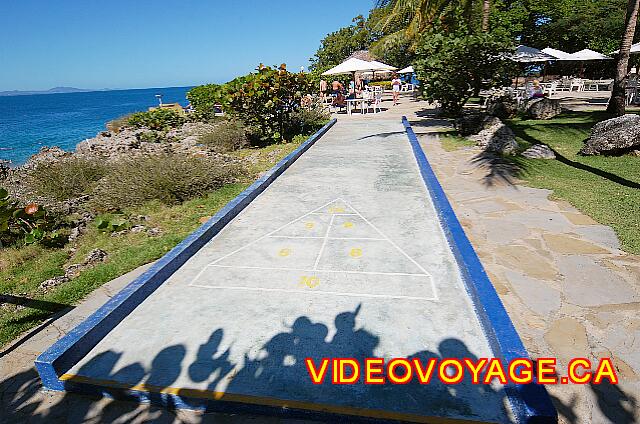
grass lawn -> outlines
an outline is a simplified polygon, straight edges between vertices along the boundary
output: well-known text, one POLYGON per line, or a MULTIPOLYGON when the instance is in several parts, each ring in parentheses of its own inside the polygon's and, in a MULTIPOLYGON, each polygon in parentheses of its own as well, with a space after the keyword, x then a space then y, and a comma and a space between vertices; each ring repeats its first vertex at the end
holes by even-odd
POLYGON ((147 216, 148 220, 143 223, 149 228, 158 227, 161 231, 160 236, 152 237, 143 232, 137 233, 129 232, 114 238, 110 233, 101 232, 91 223, 86 231, 75 244, 76 252, 70 253, 71 243, 62 249, 48 249, 38 245, 0 250, 0 293, 25 299, 24 308, 17 308, 13 303, 6 303, 0 310, 0 347, 18 337, 22 333, 36 326, 54 313, 74 305, 99 286, 142 265, 156 260, 176 245, 251 183, 255 175, 268 169, 296 148, 306 138, 300 137, 291 143, 273 145, 258 149, 242 149, 233 154, 250 161, 249 174, 253 176, 239 183, 227 185, 201 198, 193 199, 178 205, 169 206, 156 202, 125 211, 126 214, 147 216), (80 275, 44 294, 39 288, 40 283, 50 278, 64 274, 63 266, 82 262, 88 253, 97 247, 109 253, 106 261, 84 271, 80 275))
POLYGON ((466 137, 462 137, 451 133, 446 133, 439 136, 439 140, 443 149, 446 151, 454 151, 466 147, 471 147, 476 144, 472 141, 468 140, 466 137))
POLYGON ((559 155, 557 160, 537 160, 518 157, 515 161, 521 170, 517 176, 530 186, 553 190, 553 197, 565 200, 600 223, 611 226, 619 237, 622 248, 629 253, 640 254, 640 157, 628 155, 616 157, 596 156, 582 156, 576 155, 594 124, 610 117, 602 112, 567 112, 554 119, 544 121, 515 119, 507 122, 516 134, 518 142, 525 146, 535 143, 545 143, 555 150, 559 155))

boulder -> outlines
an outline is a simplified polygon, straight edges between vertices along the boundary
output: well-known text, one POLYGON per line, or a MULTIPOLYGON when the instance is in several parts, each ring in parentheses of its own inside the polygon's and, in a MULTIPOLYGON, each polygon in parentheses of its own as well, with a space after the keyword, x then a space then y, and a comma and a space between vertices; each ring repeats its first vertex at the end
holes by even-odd
POLYGON ((523 152, 522 151, 522 156, 532 159, 555 159, 556 157, 553 151, 547 146, 543 144, 535 144, 523 152))
POLYGON ((640 115, 632 114, 627 114, 620 117, 610 119, 600 122, 594 126, 590 135, 579 153, 583 155, 596 155, 603 154, 618 155, 634 151, 640 149, 640 115))
POLYGON ((475 135, 469 136, 468 139, 475 142, 478 146, 483 148, 486 151, 504 154, 514 154, 518 146, 513 131, 499 119, 494 117, 491 121, 490 125, 475 135))
POLYGON ((504 96, 489 99, 487 106, 487 113, 500 119, 508 119, 512 118, 516 116, 518 111, 518 105, 516 100, 513 96, 507 95, 502 95, 504 96))
POLYGON ((525 107, 526 115, 530 118, 543 120, 552 118, 560 114, 562 110, 559 99, 540 98, 538 99, 533 99, 528 101, 525 107))

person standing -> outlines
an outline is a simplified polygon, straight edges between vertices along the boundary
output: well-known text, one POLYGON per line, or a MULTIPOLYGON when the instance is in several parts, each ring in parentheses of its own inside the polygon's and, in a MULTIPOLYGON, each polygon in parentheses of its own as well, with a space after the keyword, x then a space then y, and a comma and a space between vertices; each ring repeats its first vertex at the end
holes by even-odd
POLYGON ((391 81, 392 87, 393 104, 395 107, 398 103, 400 91, 400 88, 402 83, 397 74, 395 74, 394 73, 392 83, 391 81))
POLYGON ((326 81, 323 79, 321 79, 320 82, 320 95, 323 102, 326 96, 328 86, 327 85, 327 81, 326 81))

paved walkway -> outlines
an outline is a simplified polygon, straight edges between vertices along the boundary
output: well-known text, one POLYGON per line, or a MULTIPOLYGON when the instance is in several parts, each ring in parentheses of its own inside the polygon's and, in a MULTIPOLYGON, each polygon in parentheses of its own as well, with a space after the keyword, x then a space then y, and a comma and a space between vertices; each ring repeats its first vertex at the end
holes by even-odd
POLYGON ((567 203, 549 200, 550 191, 509 184, 494 178, 492 187, 486 184, 491 168, 481 167, 473 160, 480 152, 475 148, 446 152, 429 132, 434 121, 416 119, 415 129, 422 128, 422 145, 455 210, 528 350, 533 357, 558 357, 560 365, 565 368, 570 357, 612 358, 622 382, 619 386, 603 385, 587 385, 547 386, 559 411, 561 423, 630 423, 640 421, 640 281, 640 257, 620 252, 617 237, 611 228, 599 224, 567 203))
POLYGON ((439 416, 505 422, 504 393, 500 388, 459 385, 454 394, 442 385, 378 386, 374 385, 336 386, 325 382, 321 388, 312 384, 304 362, 309 356, 319 364, 322 358, 415 357, 488 357, 492 354, 466 292, 400 122, 380 120, 366 124, 355 122, 338 123, 233 221, 103 339, 95 348, 67 373, 67 378, 114 386, 143 384, 152 392, 198 391, 196 396, 268 405, 278 404, 308 409, 377 417, 413 418, 439 416))

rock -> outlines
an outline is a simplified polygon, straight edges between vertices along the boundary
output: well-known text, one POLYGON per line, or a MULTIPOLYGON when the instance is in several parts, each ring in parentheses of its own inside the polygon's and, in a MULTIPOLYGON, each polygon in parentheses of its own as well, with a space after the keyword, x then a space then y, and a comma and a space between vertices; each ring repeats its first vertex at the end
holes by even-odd
POLYGON ((161 229, 157 227, 156 227, 149 229, 147 232, 147 234, 151 237, 159 236, 161 233, 161 229))
POLYGON ((590 137, 586 141, 579 153, 583 155, 596 155, 603 154, 618 155, 640 149, 640 115, 631 114, 627 114, 620 117, 610 119, 600 122, 593 127, 590 137))
POLYGON ((88 266, 93 265, 99 262, 104 262, 104 260, 108 257, 108 253, 106 251, 99 249, 94 249, 87 255, 83 263, 83 264, 88 266))
POLYGON ((65 275, 61 276, 57 276, 50 279, 44 281, 39 285, 39 289, 43 292, 46 293, 51 290, 51 289, 56 287, 69 281, 70 281, 70 278, 65 275))
POLYGON ((522 156, 533 159, 555 159, 556 157, 553 151, 547 146, 543 144, 535 144, 523 152, 522 156))
POLYGON ((504 96, 489 99, 487 106, 487 113, 500 119, 507 119, 512 118, 516 116, 518 111, 518 105, 516 100, 513 96, 507 95, 502 95, 504 96))
POLYGON ((484 129, 477 134, 468 137, 468 139, 474 141, 478 146, 483 148, 485 151, 503 154, 514 154, 518 146, 514 134, 511 129, 504 124, 500 119, 494 117, 489 127, 484 129))
POLYGON ((80 227, 75 227, 71 229, 70 234, 68 239, 70 243, 78 239, 82 232, 80 227))
POLYGON ((527 116, 533 119, 542 119, 540 120, 550 119, 558 115, 562 112, 562 108, 558 99, 540 98, 538 99, 533 99, 528 101, 525 108, 527 116))
POLYGON ((147 228, 143 225, 134 225, 130 230, 131 233, 139 233, 145 230, 147 228))
POLYGON ((39 164, 45 162, 49 163, 58 161, 71 155, 71 153, 67 152, 56 146, 52 147, 43 146, 39 152, 31 156, 23 166, 22 168, 27 169, 33 169, 39 164))

